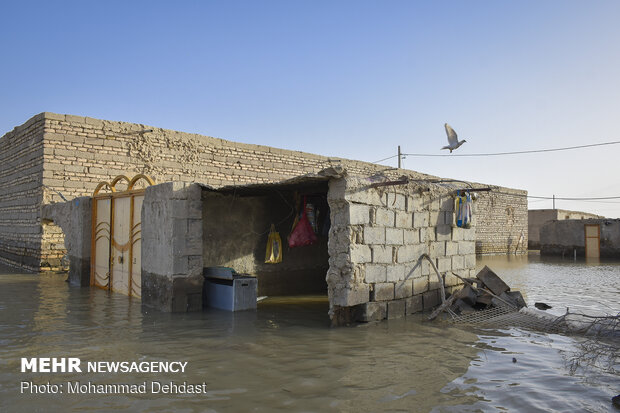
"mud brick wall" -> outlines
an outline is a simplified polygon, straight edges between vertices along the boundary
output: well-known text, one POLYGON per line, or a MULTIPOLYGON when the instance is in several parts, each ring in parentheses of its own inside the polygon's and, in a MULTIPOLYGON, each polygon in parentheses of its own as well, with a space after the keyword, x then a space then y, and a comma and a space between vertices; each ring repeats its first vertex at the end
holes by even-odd
POLYGON ((527 192, 525 191, 492 186, 492 191, 478 193, 478 198, 475 204, 477 214, 476 235, 476 253, 481 255, 492 254, 527 254, 528 242, 528 215, 527 192))
POLYGON ((40 219, 40 206, 42 201, 43 143, 44 118, 41 114, 34 117, 24 124, 15 128, 0 139, 0 263, 12 265, 17 265, 29 270, 38 270, 39 266, 42 229, 40 219))
POLYGON ((371 188, 369 180, 350 178, 331 181, 328 196, 330 204, 332 223, 329 242, 330 266, 327 278, 328 282, 332 317, 339 317, 344 308, 354 308, 354 315, 348 317, 361 321, 371 321, 399 317, 434 307, 440 303, 440 284, 436 274, 426 260, 420 260, 421 254, 428 254, 444 278, 449 291, 460 282, 452 271, 463 277, 473 276, 476 264, 475 247, 475 228, 464 229, 453 226, 454 200, 451 191, 435 187, 421 187, 412 184, 394 187, 371 188))
MULTIPOLYGON (((132 176, 139 173, 149 174, 157 183, 170 182, 197 182, 206 183, 213 187, 228 185, 273 182, 320 170, 335 164, 342 164, 353 173, 371 174, 385 168, 373 164, 249 144, 237 143, 220 139, 130 123, 107 121, 70 115, 60 115, 45 112, 45 163, 43 177, 46 185, 62 193, 67 199, 92 193, 98 183, 122 174, 132 176)), ((59 195, 52 192, 50 202, 59 201, 59 195)))
POLYGON ((40 270, 45 271, 58 271, 64 269, 67 263, 66 259, 68 258, 65 244, 64 233, 61 227, 54 222, 49 222, 44 219, 42 222, 41 248, 40 270))
MULTIPOLYGON (((382 174, 393 180, 406 173, 417 178, 434 177, 405 170, 397 170, 380 165, 249 144, 238 143, 210 137, 135 124, 43 112, 0 138, 0 171, 0 262, 37 270, 42 262, 52 268, 64 253, 62 233, 55 226, 40 221, 40 208, 43 203, 64 202, 61 194, 68 200, 76 197, 91 195, 98 183, 122 174, 131 177, 138 173, 144 173, 155 179, 156 183, 171 182, 200 182, 215 187, 238 184, 273 182, 320 170, 333 165, 341 165, 351 173, 368 176, 382 174)), ((523 226, 527 244, 527 206, 524 198, 512 197, 511 190, 502 190, 486 202, 480 202, 477 213, 481 223, 477 248, 479 253, 506 253, 518 242, 523 226), (514 208, 514 213, 508 212, 507 207, 514 208)))
MULTIPOLYGON (((45 136, 43 182, 49 189, 46 193, 46 202, 62 202, 61 194, 67 199, 91 195, 99 182, 112 180, 115 176, 126 175, 130 178, 139 173, 143 173, 153 178, 156 183, 171 182, 192 182, 205 183, 213 187, 256 183, 275 182, 307 173, 316 172, 332 165, 343 165, 349 172, 370 175, 388 168, 374 164, 249 144, 238 143, 200 135, 180 132, 143 125, 43 112, 45 136)), ((63 241, 50 225, 43 235, 46 256, 58 258, 59 253, 56 248, 63 241)), ((399 175, 392 171, 394 179, 399 175)), ((427 175, 417 174, 421 178, 427 175)))

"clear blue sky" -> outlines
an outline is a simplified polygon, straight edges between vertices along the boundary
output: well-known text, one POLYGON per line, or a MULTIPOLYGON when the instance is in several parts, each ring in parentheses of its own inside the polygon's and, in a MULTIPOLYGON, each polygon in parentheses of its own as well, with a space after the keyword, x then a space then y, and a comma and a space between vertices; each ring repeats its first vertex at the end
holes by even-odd
MULTIPOLYGON (((0 136, 39 112, 48 111, 139 123, 241 141, 341 157, 372 161, 394 155, 399 144, 405 153, 437 153, 446 142, 443 124, 448 121, 467 142, 456 153, 498 152, 550 148, 619 140, 620 96, 620 2, 616 1, 266 1, 24 1, 1 2, 0 49, 0 136)), ((437 175, 526 189, 531 195, 575 197, 620 196, 620 145, 575 151, 492 158, 405 158, 403 167, 437 175)), ((620 199, 606 203, 557 201, 555 206, 620 217, 620 199)), ((551 201, 530 202, 530 208, 551 208, 551 201)), ((384 164, 396 165, 395 157, 384 164)))

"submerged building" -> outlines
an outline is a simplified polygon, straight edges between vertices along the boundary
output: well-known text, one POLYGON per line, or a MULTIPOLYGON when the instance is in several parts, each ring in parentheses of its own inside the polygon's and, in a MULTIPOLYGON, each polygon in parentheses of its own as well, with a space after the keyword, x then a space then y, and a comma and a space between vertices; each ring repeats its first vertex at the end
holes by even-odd
POLYGON ((565 219, 548 221, 540 228, 540 251, 541 255, 569 257, 602 258, 620 258, 620 219, 596 218, 587 218, 585 219, 565 219))
POLYGON ((585 212, 559 209, 530 209, 528 212, 528 248, 536 250, 541 248, 541 228, 547 223, 556 220, 573 220, 596 219, 602 219, 605 217, 585 212))
POLYGON ((0 138, 0 262, 35 271, 58 266, 66 254, 71 262, 70 278, 73 284, 102 286, 142 298, 143 303, 168 311, 185 311, 202 308, 202 268, 222 265, 258 277, 259 294, 270 295, 329 293, 332 320, 372 320, 403 315, 437 305, 442 288, 457 285, 457 275, 470 276, 475 267, 475 254, 525 253, 528 242, 526 191, 445 179, 375 164, 240 143, 135 124, 43 112, 0 138), (282 263, 264 264, 265 245, 272 223, 285 242, 304 200, 315 205, 317 241, 312 245, 284 250, 282 263), (460 190, 477 194, 471 229, 454 226, 454 198, 460 190), (433 267, 442 275, 441 283, 433 267))

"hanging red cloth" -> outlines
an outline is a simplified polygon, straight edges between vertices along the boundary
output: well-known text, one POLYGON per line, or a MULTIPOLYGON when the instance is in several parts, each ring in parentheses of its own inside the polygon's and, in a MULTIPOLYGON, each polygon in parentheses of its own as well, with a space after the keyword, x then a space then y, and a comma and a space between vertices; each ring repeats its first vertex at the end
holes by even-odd
POLYGON ((317 238, 311 225, 308 219, 306 212, 306 198, 304 195, 304 200, 301 219, 298 222, 292 231, 288 238, 288 244, 290 248, 298 247, 301 246, 310 245, 316 242, 317 238))

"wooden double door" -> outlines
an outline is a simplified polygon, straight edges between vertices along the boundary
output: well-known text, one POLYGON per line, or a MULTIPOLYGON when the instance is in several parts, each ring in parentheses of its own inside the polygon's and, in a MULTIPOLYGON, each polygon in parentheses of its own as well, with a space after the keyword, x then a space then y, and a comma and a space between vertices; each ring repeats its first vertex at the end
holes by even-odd
POLYGON ((149 185, 154 185, 153 180, 147 176, 140 174, 130 180, 123 175, 116 177, 111 183, 103 182, 98 185, 93 195, 92 235, 91 244, 91 285, 108 290, 139 298, 141 294, 141 214, 144 197, 145 189, 133 189, 137 181, 144 180, 149 185), (116 184, 124 180, 127 184, 127 190, 117 193, 116 184), (103 188, 107 188, 111 192, 103 194, 98 193, 103 188))
POLYGON ((95 198, 94 203, 95 212, 93 218, 95 223, 91 277, 91 285, 135 297, 141 297, 141 212, 144 194, 124 196, 104 196, 95 198))

